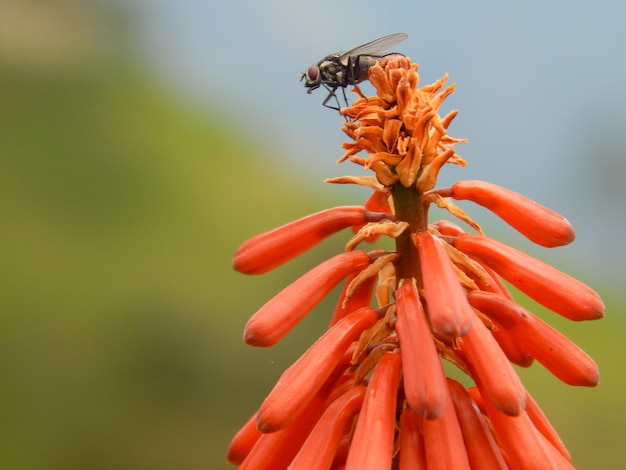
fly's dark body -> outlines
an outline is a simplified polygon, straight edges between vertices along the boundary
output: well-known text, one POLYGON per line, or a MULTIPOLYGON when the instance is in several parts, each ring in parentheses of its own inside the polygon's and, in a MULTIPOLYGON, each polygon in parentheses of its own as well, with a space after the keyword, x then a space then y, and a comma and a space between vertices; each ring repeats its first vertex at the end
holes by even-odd
POLYGON ((388 48, 406 39, 408 35, 404 33, 398 33, 383 37, 354 48, 346 52, 339 52, 326 56, 315 65, 308 68, 306 72, 302 74, 301 81, 305 80, 304 86, 308 88, 307 94, 322 86, 329 91, 329 95, 325 98, 323 105, 332 109, 339 110, 340 103, 336 95, 336 89, 342 88, 344 100, 347 106, 347 98, 345 94, 345 88, 350 85, 355 85, 367 79, 369 69, 383 57, 397 53, 381 54, 388 48), (337 107, 332 106, 327 103, 333 98, 337 101, 337 107))

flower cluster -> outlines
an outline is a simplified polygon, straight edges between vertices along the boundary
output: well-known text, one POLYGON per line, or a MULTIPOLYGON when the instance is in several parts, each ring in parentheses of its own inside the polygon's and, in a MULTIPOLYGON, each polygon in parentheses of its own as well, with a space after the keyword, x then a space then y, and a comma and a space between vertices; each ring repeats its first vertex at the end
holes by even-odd
POLYGON ((373 194, 363 206, 339 206, 311 215, 258 236, 242 244, 234 259, 234 269, 247 274, 261 274, 285 263, 342 229, 352 228, 354 233, 345 250, 314 268, 281 291, 254 314, 245 326, 244 341, 252 346, 271 346, 280 340, 336 286, 345 283, 327 331, 285 371, 258 410, 232 439, 227 458, 231 463, 254 469, 505 469, 572 468, 570 455, 552 426, 522 384, 512 364, 528 367, 536 360, 566 384, 594 387, 600 379, 596 364, 578 346, 515 301, 502 279, 550 310, 576 321, 602 318, 605 307, 597 294, 583 283, 534 258, 484 235, 480 227, 452 201, 469 200, 490 210, 530 240, 548 248, 572 243, 575 234, 564 217, 510 190, 482 181, 460 181, 447 188, 436 188, 438 172, 445 163, 466 165, 455 151, 455 144, 464 141, 446 135, 456 110, 441 118, 438 108, 455 87, 446 85, 446 77, 420 88, 417 66, 404 56, 385 57, 369 70, 369 80, 377 90, 377 96, 361 96, 341 113, 346 117, 344 132, 352 139, 343 158, 372 171, 374 175, 333 178, 328 182, 360 184, 373 189, 373 194), (428 222, 428 211, 433 204, 470 225, 472 234, 446 220, 428 222), (446 376, 442 362, 445 358, 468 376, 469 388, 446 376), (395 239, 394 251, 358 249, 364 243, 373 243, 380 235, 395 239))

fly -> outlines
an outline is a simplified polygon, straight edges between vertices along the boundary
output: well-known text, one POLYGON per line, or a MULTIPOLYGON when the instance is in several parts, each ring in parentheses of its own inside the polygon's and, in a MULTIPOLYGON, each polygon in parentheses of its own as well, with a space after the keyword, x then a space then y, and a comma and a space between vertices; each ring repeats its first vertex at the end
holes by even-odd
POLYGON ((346 107, 348 103, 344 88, 350 85, 355 85, 367 79, 369 69, 385 56, 397 54, 393 53, 381 54, 388 48, 405 40, 409 36, 404 33, 395 33, 372 41, 345 52, 338 52, 326 56, 315 65, 310 66, 301 76, 301 81, 305 80, 304 86, 308 89, 306 93, 310 93, 322 85, 329 93, 323 102, 324 106, 332 109, 339 110, 340 103, 336 95, 336 90, 341 87, 346 107), (333 98, 337 101, 337 107, 332 106, 327 103, 333 98))

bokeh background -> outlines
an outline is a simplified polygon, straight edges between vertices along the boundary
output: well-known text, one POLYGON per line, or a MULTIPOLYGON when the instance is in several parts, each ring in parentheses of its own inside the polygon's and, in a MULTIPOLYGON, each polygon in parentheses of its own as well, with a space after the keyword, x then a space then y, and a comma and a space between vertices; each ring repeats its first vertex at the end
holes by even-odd
POLYGON ((566 215, 578 231, 575 244, 555 250, 538 249, 480 208, 463 205, 490 233, 553 264, 593 286, 605 299, 608 317, 596 323, 573 324, 533 307, 590 353, 600 365, 603 380, 597 389, 575 389, 561 384, 538 365, 519 373, 563 437, 580 469, 619 468, 625 459, 624 297, 626 166, 626 94, 622 85, 626 74, 626 4, 618 0, 555 2, 496 2, 250 1, 0 0, 0 469, 227 469, 223 456, 230 437, 258 405, 279 375, 324 329, 333 300, 320 306, 280 344, 265 351, 244 346, 240 337, 245 320, 276 291, 342 247, 347 235, 338 235, 297 260, 263 277, 247 277, 231 271, 231 256, 244 239, 292 219, 334 205, 360 203, 366 195, 357 189, 324 185, 323 177, 359 173, 359 168, 334 163, 341 154, 341 117, 322 106, 323 92, 307 95, 298 80, 301 71, 328 53, 347 49, 392 32, 408 32, 409 39, 395 48, 419 62, 422 81, 427 84, 447 72, 458 87, 446 106, 461 110, 450 132, 471 141, 458 149, 470 166, 445 170, 443 184, 476 177, 510 187, 566 215))

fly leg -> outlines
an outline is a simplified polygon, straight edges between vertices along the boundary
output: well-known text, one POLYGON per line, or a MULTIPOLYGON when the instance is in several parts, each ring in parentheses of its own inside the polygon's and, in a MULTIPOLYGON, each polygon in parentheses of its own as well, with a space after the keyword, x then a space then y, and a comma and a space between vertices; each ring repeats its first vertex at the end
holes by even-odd
MULTIPOLYGON (((330 92, 323 102, 323 106, 334 110, 339 111, 341 106, 338 99, 336 95, 336 91, 337 87, 333 88, 325 84, 321 84, 330 92), (328 102, 333 98, 334 98, 337 104, 337 106, 336 107, 328 104, 328 102)), ((344 98, 345 96, 345 90, 344 92, 344 98)))

